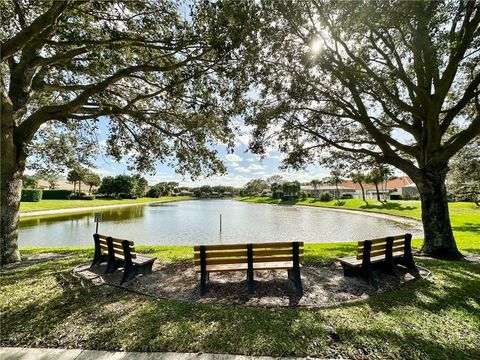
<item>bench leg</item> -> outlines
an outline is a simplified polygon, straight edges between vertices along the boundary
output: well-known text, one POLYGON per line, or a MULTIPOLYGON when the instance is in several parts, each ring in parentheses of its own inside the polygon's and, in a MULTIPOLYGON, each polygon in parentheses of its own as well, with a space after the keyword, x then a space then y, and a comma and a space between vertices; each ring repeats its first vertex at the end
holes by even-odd
POLYGON ((394 275, 398 280, 400 277, 397 266, 394 261, 393 254, 393 244, 394 240, 391 236, 386 239, 386 245, 385 262, 383 265, 385 272, 394 275))
POLYGON ((293 282, 294 285, 299 294, 302 295, 304 294, 303 286, 302 284, 300 270, 290 269, 288 269, 288 279, 293 282))
POLYGON ((111 259, 108 259, 107 266, 104 273, 105 274, 113 273, 115 271, 119 268, 123 266, 123 262, 115 259, 112 262, 111 259))
POLYGON ((417 268, 412 255, 410 253, 410 256, 406 256, 397 259, 397 264, 399 264, 403 265, 415 276, 419 274, 418 268, 417 268))
POLYGON ((152 273, 152 269, 154 262, 155 261, 153 261, 149 263, 144 265, 142 268, 142 273, 145 275, 151 274, 152 273))
POLYGON ((95 254, 94 258, 90 267, 91 268, 102 263, 107 261, 107 255, 103 254, 98 254, 100 255, 95 254))
POLYGON ((367 267, 369 268, 362 268, 361 271, 361 275, 365 278, 369 285, 375 289, 376 290, 378 290, 378 285, 371 267, 367 267))
POLYGON ((384 268, 385 272, 392 275, 396 278, 398 279, 400 278, 400 274, 397 266, 395 262, 393 260, 390 262, 385 261, 384 268))
POLYGON ((120 283, 120 285, 127 281, 131 279, 137 274, 142 271, 138 267, 132 266, 130 266, 126 263, 125 262, 124 268, 124 272, 123 277, 120 283))
POLYGON ((207 283, 209 279, 209 273, 207 272, 201 272, 200 275, 200 296, 202 296, 206 294, 208 290, 207 287, 207 283))
POLYGON ((255 294, 254 280, 254 276, 253 269, 250 271, 249 269, 247 272, 247 280, 248 290, 251 295, 255 294))
POLYGON ((355 268, 351 266, 349 266, 343 263, 341 263, 343 270, 344 276, 347 277, 352 277, 358 275, 358 269, 355 268))

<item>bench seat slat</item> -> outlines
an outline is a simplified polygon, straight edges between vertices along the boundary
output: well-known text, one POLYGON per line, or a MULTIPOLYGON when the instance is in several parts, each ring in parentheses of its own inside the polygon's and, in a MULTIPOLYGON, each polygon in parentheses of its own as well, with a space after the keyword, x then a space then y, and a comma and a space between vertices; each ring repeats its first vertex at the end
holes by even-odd
POLYGON ((146 264, 150 262, 154 262, 156 258, 154 257, 149 257, 151 256, 137 254, 136 258, 132 259, 132 263, 136 265, 142 265, 146 264))

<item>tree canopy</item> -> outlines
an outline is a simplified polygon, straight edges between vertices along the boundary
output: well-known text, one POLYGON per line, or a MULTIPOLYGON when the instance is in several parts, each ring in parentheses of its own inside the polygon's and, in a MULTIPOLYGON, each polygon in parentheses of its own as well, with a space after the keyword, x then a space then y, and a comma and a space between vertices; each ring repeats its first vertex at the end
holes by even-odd
MULTIPOLYGON (((234 48, 238 47, 241 31, 231 32, 227 24, 235 11, 214 4, 196 3, 189 6, 169 0, 96 2, 82 1, 24 1, 2 2, 2 29, 0 33, 2 52, 2 121, 14 123, 16 143, 29 143, 29 153, 43 160, 47 165, 76 160, 87 161, 96 139, 94 134, 100 117, 109 119, 109 136, 103 150, 116 159, 128 157, 132 166, 142 171, 151 171, 156 162, 166 162, 175 166, 178 172, 195 176, 225 171, 211 146, 217 140, 232 146, 233 137, 228 120, 231 102, 236 93, 218 74, 226 63, 232 62, 234 48), (76 148, 80 150, 73 154, 70 150, 76 148)), ((237 8, 236 14, 241 15, 240 6, 230 5, 237 8)))
POLYGON ((250 45, 259 53, 248 69, 259 90, 248 123, 254 126, 254 140, 249 148, 260 155, 273 145, 285 153, 284 166, 301 168, 312 162, 328 163, 342 157, 346 153, 361 155, 381 163, 391 164, 411 177, 418 187, 422 201, 422 216, 424 221, 425 239, 423 250, 433 256, 459 257, 449 219, 445 183, 449 159, 480 133, 480 3, 476 1, 319 1, 291 2, 264 0, 259 5, 259 15, 263 20, 259 32, 259 41, 250 45))

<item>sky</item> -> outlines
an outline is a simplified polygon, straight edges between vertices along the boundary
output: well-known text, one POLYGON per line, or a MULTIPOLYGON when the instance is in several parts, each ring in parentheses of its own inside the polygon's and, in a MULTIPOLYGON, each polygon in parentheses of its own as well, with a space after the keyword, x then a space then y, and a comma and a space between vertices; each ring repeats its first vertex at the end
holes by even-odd
MULTIPOLYGON (((238 187, 244 186, 249 180, 260 178, 265 179, 273 175, 278 174, 291 181, 297 180, 301 182, 308 182, 314 179, 318 179, 329 175, 329 170, 319 166, 309 166, 305 171, 283 171, 279 170, 282 154, 277 151, 269 151, 263 159, 260 159, 253 154, 247 152, 248 145, 250 138, 250 129, 244 125, 236 137, 236 145, 233 153, 227 153, 225 145, 217 144, 215 148, 218 152, 219 158, 223 161, 227 168, 227 174, 198 179, 194 182, 188 177, 183 177, 176 173, 174 169, 166 165, 157 165, 155 175, 144 175, 150 185, 166 181, 177 181, 182 186, 195 187, 205 185, 222 185, 238 187)), ((94 163, 96 167, 94 171, 103 177, 121 174, 133 174, 129 170, 128 172, 126 158, 119 163, 113 159, 106 156, 98 156, 94 163)), ((104 144, 108 134, 107 125, 107 120, 103 118, 100 122, 97 134, 100 145, 104 144)))

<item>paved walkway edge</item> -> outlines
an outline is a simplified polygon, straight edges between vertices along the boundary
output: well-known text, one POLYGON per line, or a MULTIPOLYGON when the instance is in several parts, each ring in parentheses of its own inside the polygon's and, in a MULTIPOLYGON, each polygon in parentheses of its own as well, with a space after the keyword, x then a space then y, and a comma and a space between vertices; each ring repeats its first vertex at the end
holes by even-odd
POLYGON ((5 360, 85 360, 151 360, 155 359, 162 360, 261 360, 284 359, 300 359, 298 358, 279 358, 264 356, 251 356, 222 354, 200 353, 185 353, 163 352, 118 352, 74 349, 58 349, 36 348, 4 347, 0 347, 0 359, 5 360))

